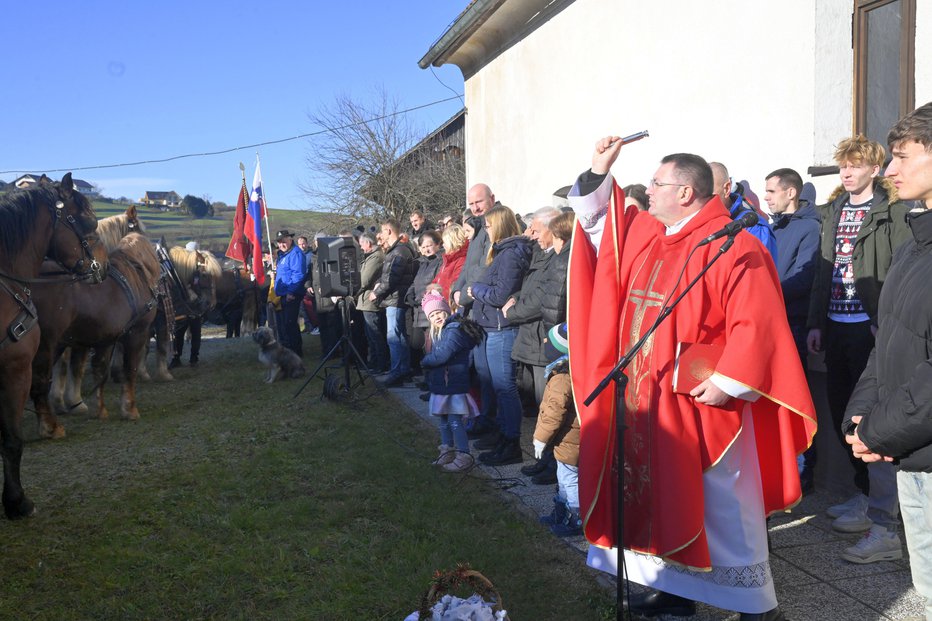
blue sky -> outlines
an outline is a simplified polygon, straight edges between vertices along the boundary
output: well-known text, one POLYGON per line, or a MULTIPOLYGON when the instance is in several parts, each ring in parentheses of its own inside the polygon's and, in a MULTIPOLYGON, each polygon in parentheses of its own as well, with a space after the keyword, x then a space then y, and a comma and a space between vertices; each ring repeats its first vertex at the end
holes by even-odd
MULTIPOLYGON (((463 76, 453 65, 422 71, 416 63, 466 6, 468 0, 345 1, 184 1, 138 2, 91 0, 84 2, 36 2, 18 19, 4 19, 0 29, 2 63, 7 76, 0 116, 0 172, 0 179, 10 182, 22 173, 150 160, 220 150, 314 132, 307 115, 343 93, 365 102, 380 85, 406 109, 463 93, 463 76)), ((239 161, 247 165, 247 180, 251 184, 257 148, 227 154, 126 167, 75 171, 74 176, 99 185, 106 196, 140 198, 146 190, 168 190, 235 203, 240 180, 239 161)), ((303 209, 313 207, 299 186, 310 179, 306 159, 309 138, 259 148, 264 189, 271 208, 303 209)), ((463 107, 459 98, 415 112, 413 120, 428 133, 463 107)))

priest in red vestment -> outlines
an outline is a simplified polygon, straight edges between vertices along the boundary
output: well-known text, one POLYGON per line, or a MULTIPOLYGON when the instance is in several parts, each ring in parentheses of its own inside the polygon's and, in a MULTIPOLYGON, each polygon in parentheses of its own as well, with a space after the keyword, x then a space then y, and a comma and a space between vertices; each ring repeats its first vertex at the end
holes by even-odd
MULTIPOLYGON (((741 620, 782 620, 772 582, 766 544, 766 516, 795 504, 801 498, 796 457, 810 445, 816 428, 815 410, 786 319, 779 280, 773 261, 757 239, 743 230, 643 347, 626 372, 629 381, 624 401, 625 438, 623 472, 624 558, 628 578, 657 589, 632 600, 631 609, 646 614, 690 614, 696 600, 742 613, 741 620), (707 345, 714 356, 704 379, 689 392, 673 391, 677 352, 693 344, 707 345)), ((578 218, 569 271, 569 326, 571 374, 581 425, 579 476, 581 509, 592 565, 617 573, 617 470, 615 466, 615 399, 610 389, 588 408, 581 403, 615 363, 646 332, 663 308, 720 252, 726 237, 693 251, 699 243, 731 222, 728 211, 713 191, 711 168, 700 156, 686 154, 666 156, 650 183, 648 212, 625 212, 623 197, 608 172, 622 146, 616 136, 598 141, 591 170, 583 173, 569 196, 578 218)))

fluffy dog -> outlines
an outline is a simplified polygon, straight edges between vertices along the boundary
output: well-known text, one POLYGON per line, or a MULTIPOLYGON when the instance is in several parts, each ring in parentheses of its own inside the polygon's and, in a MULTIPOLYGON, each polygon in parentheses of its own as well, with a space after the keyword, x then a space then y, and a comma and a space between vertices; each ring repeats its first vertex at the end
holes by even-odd
POLYGON ((253 334, 253 338, 260 348, 258 358, 268 369, 265 383, 271 383, 279 379, 296 378, 305 375, 306 370, 299 356, 292 351, 283 347, 275 338, 273 331, 267 327, 261 327, 253 334))

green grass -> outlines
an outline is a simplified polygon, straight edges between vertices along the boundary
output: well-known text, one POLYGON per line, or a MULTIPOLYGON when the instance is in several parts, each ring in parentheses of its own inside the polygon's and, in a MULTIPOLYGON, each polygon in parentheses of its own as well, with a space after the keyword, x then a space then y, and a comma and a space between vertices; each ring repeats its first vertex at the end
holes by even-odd
MULTIPOLYGON (((233 210, 225 211, 217 216, 197 219, 178 212, 163 212, 155 208, 137 206, 139 216, 147 228, 147 233, 150 238, 157 239, 164 236, 169 245, 181 245, 193 239, 197 240, 202 247, 221 253, 226 250, 233 230, 233 210)), ((335 234, 344 228, 352 228, 357 223, 335 214, 319 212, 270 209, 269 231, 272 236, 277 230, 288 229, 300 235, 311 237, 320 230, 335 234)), ((128 205, 119 203, 110 203, 97 201, 92 204, 99 219, 124 213, 128 205)))
MULTIPOLYGON (((485 478, 441 473, 430 467, 437 431, 388 397, 376 394, 355 404, 320 401, 322 382, 314 379, 296 400, 291 397, 303 382, 265 384, 251 339, 204 341, 199 369, 178 368, 175 382, 140 385, 138 422, 66 417, 67 438, 58 442, 30 440, 24 455, 23 480, 39 511, 35 517, 14 523, 0 518, 0 549, 4 570, 0 588, 0 617, 22 619, 224 619, 401 620, 414 609, 433 572, 465 561, 488 576, 500 590, 512 619, 614 619, 610 594, 600 589, 579 555, 554 540, 534 519, 517 511, 485 478)), ((116 389, 108 386, 109 411, 118 413, 116 389)), ((25 427, 34 434, 34 418, 27 412, 25 427)), ((306 350, 318 340, 307 337, 306 350)))

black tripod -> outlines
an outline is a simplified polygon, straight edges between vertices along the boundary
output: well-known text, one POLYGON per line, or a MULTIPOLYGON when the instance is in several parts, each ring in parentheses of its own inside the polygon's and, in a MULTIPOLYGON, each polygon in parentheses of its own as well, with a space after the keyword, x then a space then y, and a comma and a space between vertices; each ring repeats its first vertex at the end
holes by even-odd
MULTIPOLYGON (((342 378, 337 374, 327 373, 324 381, 323 396, 334 400, 342 393, 347 393, 354 388, 364 384, 366 376, 370 375, 368 367, 360 354, 353 344, 350 337, 351 323, 350 315, 353 296, 341 296, 336 305, 342 314, 342 333, 337 342, 324 357, 310 376, 293 396, 297 397, 318 374, 342 346, 341 363, 343 374, 342 378), (358 383, 353 385, 350 370, 351 356, 355 358, 358 383)), ((334 365, 327 370, 340 368, 334 365)))

